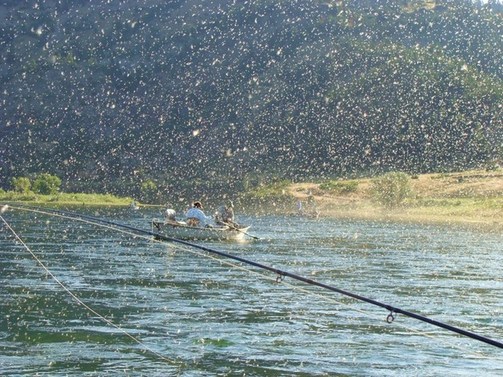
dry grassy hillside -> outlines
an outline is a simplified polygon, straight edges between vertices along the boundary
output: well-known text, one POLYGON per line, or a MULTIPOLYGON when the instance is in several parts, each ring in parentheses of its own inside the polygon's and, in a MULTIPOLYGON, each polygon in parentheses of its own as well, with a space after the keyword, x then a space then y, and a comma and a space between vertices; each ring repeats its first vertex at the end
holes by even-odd
POLYGON ((402 207, 392 210, 381 208, 372 201, 370 190, 371 179, 357 179, 357 188, 355 192, 343 194, 320 189, 320 184, 312 183, 296 183, 289 186, 289 193, 297 199, 305 201, 312 195, 322 216, 359 218, 366 219, 381 219, 397 221, 434 222, 477 225, 503 229, 503 171, 493 171, 489 172, 480 170, 456 173, 434 174, 428 174, 420 175, 411 179, 412 196, 402 207))

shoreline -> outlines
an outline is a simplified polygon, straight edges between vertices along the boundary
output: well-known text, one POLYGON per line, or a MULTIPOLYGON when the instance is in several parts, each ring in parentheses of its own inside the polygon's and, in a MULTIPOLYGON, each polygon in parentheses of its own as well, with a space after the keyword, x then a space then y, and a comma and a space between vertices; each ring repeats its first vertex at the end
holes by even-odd
POLYGON ((318 217, 299 214, 294 211, 277 208, 273 211, 255 210, 245 210, 244 213, 254 216, 272 215, 290 217, 302 217, 309 221, 317 221, 317 219, 332 219, 401 224, 413 224, 426 226, 431 225, 437 226, 454 227, 482 231, 499 232, 503 232, 503 220, 500 218, 482 218, 478 215, 474 216, 465 216, 441 215, 432 213, 420 214, 407 212, 408 208, 402 208, 402 211, 396 210, 388 211, 382 208, 374 207, 370 207, 338 210, 324 207, 320 205, 318 208, 320 213, 318 217))
MULTIPOLYGON (((325 218, 368 221, 411 224, 426 225, 436 225, 452 227, 458 227, 489 231, 503 231, 503 211, 498 211, 488 210, 484 208, 473 208, 460 214, 455 213, 452 208, 448 207, 405 206, 393 209, 388 209, 367 203, 354 203, 350 206, 341 204, 328 203, 318 202, 319 218, 325 218)), ((294 211, 291 214, 297 215, 294 211)))
POLYGON ((410 179, 411 195, 401 206, 390 209, 373 203, 371 191, 372 178, 341 181, 335 182, 345 184, 350 182, 356 185, 356 189, 346 194, 324 190, 320 189, 320 184, 309 182, 291 184, 287 190, 294 203, 298 201, 306 202, 310 196, 314 200, 321 217, 402 223, 446 225, 474 229, 497 231, 503 231, 503 172, 497 171, 472 170, 454 173, 422 174, 410 179))
POLYGON ((320 217, 328 218, 352 220, 372 221, 399 224, 401 223, 406 224, 429 225, 466 228, 479 230, 494 231, 503 231, 503 222, 495 220, 485 220, 468 218, 433 216, 424 215, 422 216, 418 216, 403 214, 372 215, 367 214, 363 215, 354 213, 343 213, 341 214, 332 214, 324 216, 322 213, 320 217))
MULTIPOLYGON (((243 195, 235 200, 241 213, 257 216, 264 215, 297 216, 297 204, 302 201, 304 208, 310 207, 319 212, 321 218, 331 218, 400 223, 431 224, 497 231, 503 232, 503 171, 472 170, 453 173, 439 173, 418 175, 410 178, 411 194, 400 207, 390 209, 380 206, 373 201, 371 189, 373 178, 327 181, 333 183, 332 190, 322 183, 306 182, 291 183, 277 188, 265 186, 267 190, 256 197, 243 195), (352 189, 348 191, 336 190, 341 187, 352 189), (311 207, 310 202, 315 204, 311 207)), ((6 192, 0 195, 0 205, 11 205, 51 206, 55 207, 68 206, 95 207, 99 206, 120 207, 128 207, 133 199, 104 194, 62 193, 55 195, 41 195, 6 192)), ((145 204, 137 202, 139 208, 162 208, 163 204, 145 204)))
MULTIPOLYGON (((319 212, 319 218, 364 221, 386 223, 401 224, 433 225, 494 232, 503 232, 503 210, 495 216, 486 210, 476 209, 471 213, 465 213, 461 216, 447 213, 448 208, 438 207, 403 207, 390 210, 367 203, 337 204, 332 201, 318 200, 317 205, 319 212)), ((125 204, 113 203, 86 203, 74 202, 54 203, 30 201, 6 201, 0 203, 0 207, 12 205, 45 206, 67 206, 90 207, 102 206, 115 207, 129 207, 125 204)), ((270 205, 276 210, 272 211, 260 209, 244 209, 243 213, 254 216, 272 215, 300 217, 304 216, 283 206, 270 205)), ((140 205, 140 208, 154 208, 163 206, 151 205, 140 205)), ((305 215, 307 221, 316 221, 315 217, 305 215)))

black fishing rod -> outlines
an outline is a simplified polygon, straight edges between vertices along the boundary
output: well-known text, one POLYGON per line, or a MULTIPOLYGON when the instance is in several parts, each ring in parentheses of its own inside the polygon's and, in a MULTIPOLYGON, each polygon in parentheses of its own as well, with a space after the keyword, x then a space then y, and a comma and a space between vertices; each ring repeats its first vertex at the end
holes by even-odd
POLYGON ((429 318, 388 304, 347 291, 292 273, 237 256, 186 241, 166 236, 159 233, 134 227, 129 225, 120 223, 84 214, 67 211, 52 209, 41 209, 36 207, 22 206, 10 206, 14 209, 64 216, 77 220, 87 220, 129 230, 134 232, 139 235, 149 235, 159 240, 168 241, 181 244, 192 247, 227 258, 231 259, 265 270, 273 272, 278 275, 277 282, 283 281, 284 277, 288 277, 312 285, 316 286, 368 303, 385 309, 390 312, 386 319, 389 324, 395 319, 395 314, 401 314, 459 334, 485 343, 503 349, 503 343, 499 341, 435 320, 429 318))

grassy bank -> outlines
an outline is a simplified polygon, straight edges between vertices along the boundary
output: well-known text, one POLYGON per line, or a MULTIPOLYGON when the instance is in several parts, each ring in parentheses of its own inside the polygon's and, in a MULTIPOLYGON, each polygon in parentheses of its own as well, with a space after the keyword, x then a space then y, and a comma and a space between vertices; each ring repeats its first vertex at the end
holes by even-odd
POLYGON ((27 193, 25 194, 9 191, 7 192, 0 192, 0 202, 4 203, 15 202, 26 202, 32 204, 76 205, 83 206, 99 206, 106 205, 110 206, 114 205, 119 206, 128 206, 132 203, 132 198, 123 198, 108 194, 95 194, 73 193, 60 193, 53 195, 44 195, 32 193, 27 193))
MULTIPOLYGON (((335 180, 330 181, 294 183, 283 181, 260 187, 253 191, 245 194, 236 202, 237 206, 236 210, 259 215, 267 214, 290 215, 296 214, 298 201, 306 202, 313 200, 321 217, 347 218, 384 221, 451 224, 475 226, 499 230, 503 230, 503 170, 491 171, 472 170, 458 173, 418 175, 410 178, 410 194, 400 206, 393 208, 385 208, 376 203, 372 194, 372 179, 335 180)), ((31 204, 95 206, 129 206, 133 199, 117 197, 109 194, 83 194, 61 193, 53 195, 24 194, 0 191, 0 203, 19 202, 27 202, 31 204)))
POLYGON ((296 203, 300 200, 306 203, 310 197, 314 200, 321 217, 347 218, 385 221, 450 224, 475 226, 496 229, 503 229, 503 171, 485 171, 476 170, 464 172, 443 174, 427 174, 411 177, 410 182, 411 193, 402 204, 395 208, 385 208, 376 203, 373 199, 371 187, 373 179, 340 180, 315 183, 293 183, 279 187, 271 203, 266 205, 262 197, 261 213, 296 214, 296 203))

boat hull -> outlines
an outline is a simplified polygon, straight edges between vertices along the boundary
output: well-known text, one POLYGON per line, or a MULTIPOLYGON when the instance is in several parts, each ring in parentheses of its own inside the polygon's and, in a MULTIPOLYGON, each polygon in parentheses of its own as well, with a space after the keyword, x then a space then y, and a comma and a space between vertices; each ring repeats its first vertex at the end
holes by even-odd
POLYGON ((153 220, 152 223, 152 227, 153 231, 157 232, 161 235, 173 238, 187 240, 232 240, 236 241, 243 240, 249 227, 234 228, 226 227, 205 227, 189 226, 184 223, 176 223, 153 220))

